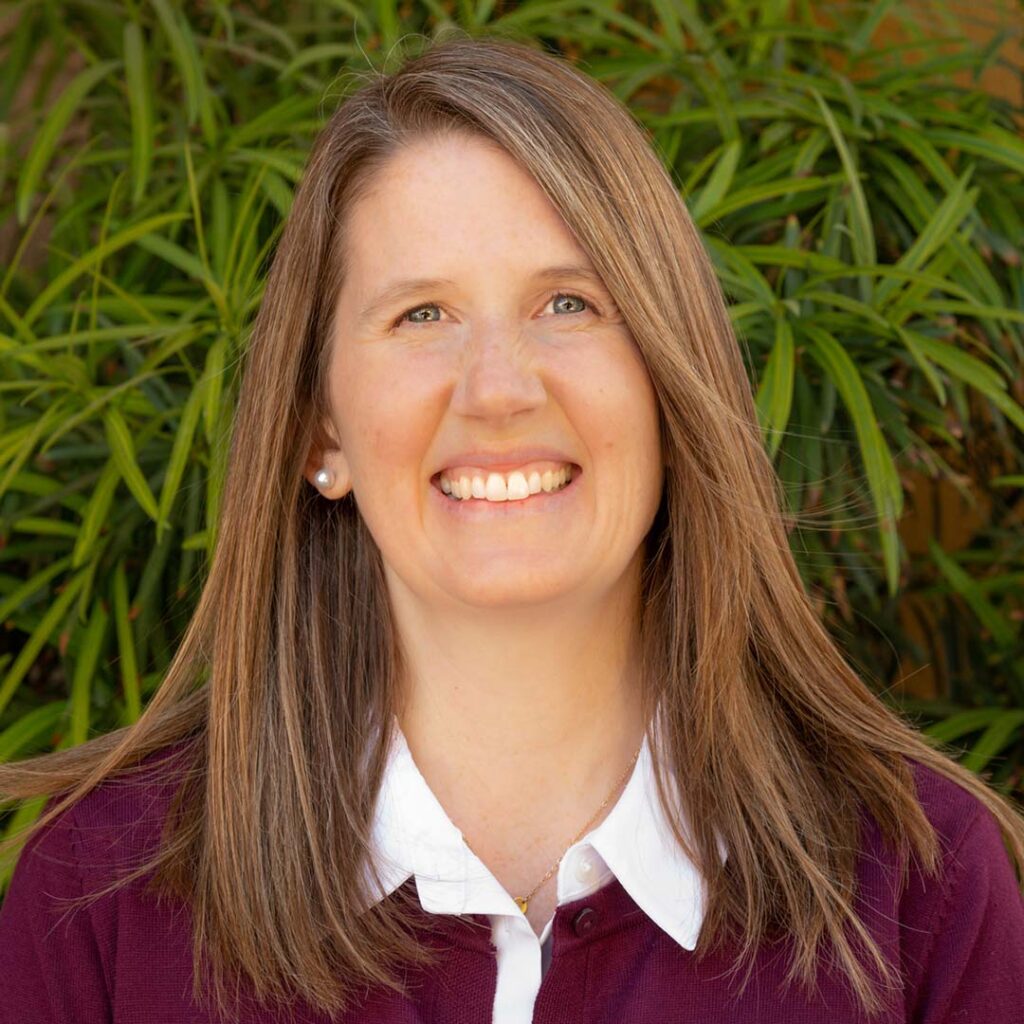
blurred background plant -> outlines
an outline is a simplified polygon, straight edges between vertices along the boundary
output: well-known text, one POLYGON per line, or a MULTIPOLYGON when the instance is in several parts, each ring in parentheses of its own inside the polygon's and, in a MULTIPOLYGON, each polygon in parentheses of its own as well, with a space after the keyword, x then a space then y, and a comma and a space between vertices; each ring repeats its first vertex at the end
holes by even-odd
MULTIPOLYGON (((65 747, 135 719, 162 678, 196 601, 213 542, 240 360, 270 257, 313 135, 343 95, 440 32, 507 32, 562 54, 610 88, 633 110, 677 182, 714 258, 750 370, 766 443, 786 487, 795 553, 820 613, 863 676, 1007 792, 1024 795, 1024 533, 1020 530, 1024 499, 1024 347, 1024 148, 1013 33, 931 4, 662 0, 651 2, 277 2, 69 1, 9 3, 0 8, 0 618, 0 760, 65 747), (1000 98, 981 82, 991 71, 1010 76, 1014 91, 1000 98), (969 527, 951 539, 949 522, 969 527)), ((42 802, 0 809, 0 828, 12 830, 37 814, 42 802)))

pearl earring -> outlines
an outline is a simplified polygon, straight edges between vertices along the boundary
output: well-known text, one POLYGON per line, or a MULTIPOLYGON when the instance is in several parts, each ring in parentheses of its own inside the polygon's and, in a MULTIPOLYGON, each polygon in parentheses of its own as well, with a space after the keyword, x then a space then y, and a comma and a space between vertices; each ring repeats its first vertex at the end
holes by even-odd
POLYGON ((315 483, 322 489, 328 489, 334 484, 334 476, 333 472, 326 468, 321 468, 315 475, 315 483))

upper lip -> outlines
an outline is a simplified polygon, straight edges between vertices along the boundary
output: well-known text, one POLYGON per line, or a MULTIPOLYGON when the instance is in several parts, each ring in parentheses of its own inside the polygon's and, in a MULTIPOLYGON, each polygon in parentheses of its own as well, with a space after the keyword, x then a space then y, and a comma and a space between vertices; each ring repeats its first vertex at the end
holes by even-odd
POLYGON ((546 447, 518 447, 499 451, 468 450, 454 454, 447 459, 438 471, 439 473, 454 467, 467 466, 486 468, 496 472, 508 471, 534 461, 554 461, 578 465, 564 453, 556 448, 546 447))

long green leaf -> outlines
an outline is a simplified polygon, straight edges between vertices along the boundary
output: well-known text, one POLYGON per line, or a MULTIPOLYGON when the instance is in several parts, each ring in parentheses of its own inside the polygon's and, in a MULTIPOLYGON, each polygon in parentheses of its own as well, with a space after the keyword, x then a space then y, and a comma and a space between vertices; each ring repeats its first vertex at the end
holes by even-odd
POLYGON ((44 566, 27 580, 15 588, 5 597, 0 602, 0 623, 4 622, 27 600, 37 594, 49 585, 51 581, 67 569, 70 561, 67 557, 55 560, 44 566))
POLYGON ((49 109, 41 127, 34 133, 32 143, 23 163, 17 186, 15 203, 18 223, 22 225, 26 224, 31 203, 43 174, 68 123, 90 91, 121 63, 115 59, 101 62, 85 69, 76 75, 49 109))
POLYGON ((818 361, 834 383, 852 419, 878 519, 879 534, 890 595, 895 594, 899 577, 899 554, 896 530, 903 503, 902 488, 892 455, 879 427, 866 389, 856 365, 835 337, 825 330, 809 323, 800 323, 799 330, 810 342, 808 352, 818 361))
POLYGON ((769 452, 774 457, 782 440, 790 415, 792 405, 795 363, 792 326, 783 315, 776 320, 775 340, 756 399, 756 408, 769 452))
POLYGON ((705 211, 700 218, 693 218, 700 227, 706 227, 728 214, 767 200, 792 193, 800 193, 825 188, 841 180, 842 175, 829 175, 801 178, 790 178, 761 185, 736 190, 725 199, 705 211))
POLYGON ((72 555, 72 568, 78 568, 94 555, 94 548, 101 531, 108 524, 114 494, 122 476, 117 458, 111 457, 102 471, 83 514, 72 555))
POLYGON ((1020 628, 1001 613, 987 597, 968 573, 951 557, 944 551, 934 538, 929 538, 928 544, 930 554, 943 576, 956 593, 963 599, 999 648, 1008 649, 1015 643, 1020 632, 1020 628))
POLYGON ((901 338, 911 339, 928 358, 941 366, 957 378, 971 385, 991 398, 995 392, 1004 391, 1007 385, 998 372, 981 360, 951 343, 932 338, 920 332, 902 327, 899 332, 901 338))
POLYGON ((124 27, 123 42, 125 61, 125 72, 131 119, 133 205, 138 206, 145 196, 150 175, 153 156, 154 125, 150 92, 150 80, 146 64, 147 58, 141 27, 136 21, 127 21, 124 27))
POLYGON ((211 145, 215 142, 217 130, 201 60, 190 25, 180 12, 172 9, 167 0, 150 0, 156 12, 169 43, 184 86, 188 123, 193 125, 198 116, 206 142, 211 145))
POLYGON ((120 410, 112 405, 104 410, 103 419, 112 460, 126 485, 141 506, 152 519, 159 522, 160 516, 156 501, 149 486, 138 465, 129 428, 120 410))
POLYGON ((70 745, 77 745, 86 741, 89 733, 93 688, 109 617, 101 600, 94 600, 88 622, 81 634, 81 640, 74 663, 70 697, 70 745))
POLYGON ((170 514, 191 453, 194 436, 205 396, 203 386, 197 386, 192 390, 183 407, 179 425, 167 464, 167 469, 159 501, 157 539, 159 543, 164 531, 170 528, 170 514))
MULTIPOLYGON (((873 226, 867 202, 860 179, 860 174, 851 151, 837 123, 833 113, 817 89, 811 87, 810 91, 817 104, 840 158, 850 192, 851 204, 850 225, 854 258, 858 264, 873 264, 877 261, 873 226)), ((862 275, 859 279, 862 301, 871 303, 872 287, 870 279, 862 275)))
POLYGON ((9 761, 17 754, 33 745, 42 737, 51 733, 67 711, 66 701, 54 701, 32 709, 0 733, 0 763, 9 761))
POLYGON ((959 712, 946 718, 939 722, 927 727, 923 731, 937 741, 948 744, 988 726, 1003 714, 1003 710, 999 708, 983 708, 959 712))
POLYGON ((188 213, 173 213, 160 214, 127 228, 94 247, 80 257, 69 267, 64 270, 40 292, 24 315, 23 320, 26 325, 31 325, 50 304, 54 298, 79 276, 100 263, 109 255, 163 226, 188 216, 188 213))
POLYGON ((976 772, 982 772, 996 756, 1016 737, 1024 730, 1024 710, 1005 710, 999 717, 992 721, 970 751, 962 759, 962 764, 970 770, 976 772))
MULTIPOLYGON (((919 270, 938 248, 945 245, 967 215, 973 210, 979 190, 975 188, 967 192, 967 184, 974 170, 971 165, 958 180, 954 189, 950 191, 913 244, 895 264, 901 270, 914 271, 919 270)), ((875 305, 882 308, 898 287, 897 280, 890 278, 879 284, 875 296, 875 305)))
POLYGON ((742 153, 742 142, 738 138, 724 144, 719 158, 705 186, 691 207, 691 214, 696 221, 700 222, 705 213, 722 202, 729 191, 742 153))
POLYGON ((136 721, 141 713, 141 702, 139 678, 129 604, 127 576, 123 558, 118 562, 113 575, 113 611, 118 643, 120 672, 123 693, 125 701, 123 723, 127 725, 136 721))
POLYGON ((13 664, 0 683, 0 713, 4 710, 24 677, 32 666, 44 645, 51 641, 52 635, 63 620, 71 604, 86 580, 85 573, 78 573, 71 577, 40 620, 20 650, 13 664))
POLYGON ((946 405, 946 389, 941 377, 923 350, 917 339, 915 332, 909 331, 901 327, 897 327, 898 334, 913 359, 924 374, 940 405, 946 405))

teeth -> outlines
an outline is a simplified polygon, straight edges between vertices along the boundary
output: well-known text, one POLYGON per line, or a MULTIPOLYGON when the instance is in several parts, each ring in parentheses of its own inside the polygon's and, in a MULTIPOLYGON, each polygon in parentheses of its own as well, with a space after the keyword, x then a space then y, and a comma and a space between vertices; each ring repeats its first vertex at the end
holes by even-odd
MULTIPOLYGON (((504 477, 496 473, 490 473, 487 478, 485 495, 487 500, 493 502, 500 501, 504 501, 508 499, 508 485, 504 477)), ((474 477, 474 481, 478 478, 474 477)))
POLYGON ((513 501, 522 500, 542 491, 550 493, 561 489, 571 481, 571 468, 567 466, 555 471, 547 470, 542 473, 535 471, 530 472, 528 478, 522 471, 514 471, 507 475, 491 472, 486 477, 481 474, 463 475, 456 479, 450 479, 442 474, 440 481, 441 490, 455 500, 482 499, 492 502, 513 501))

